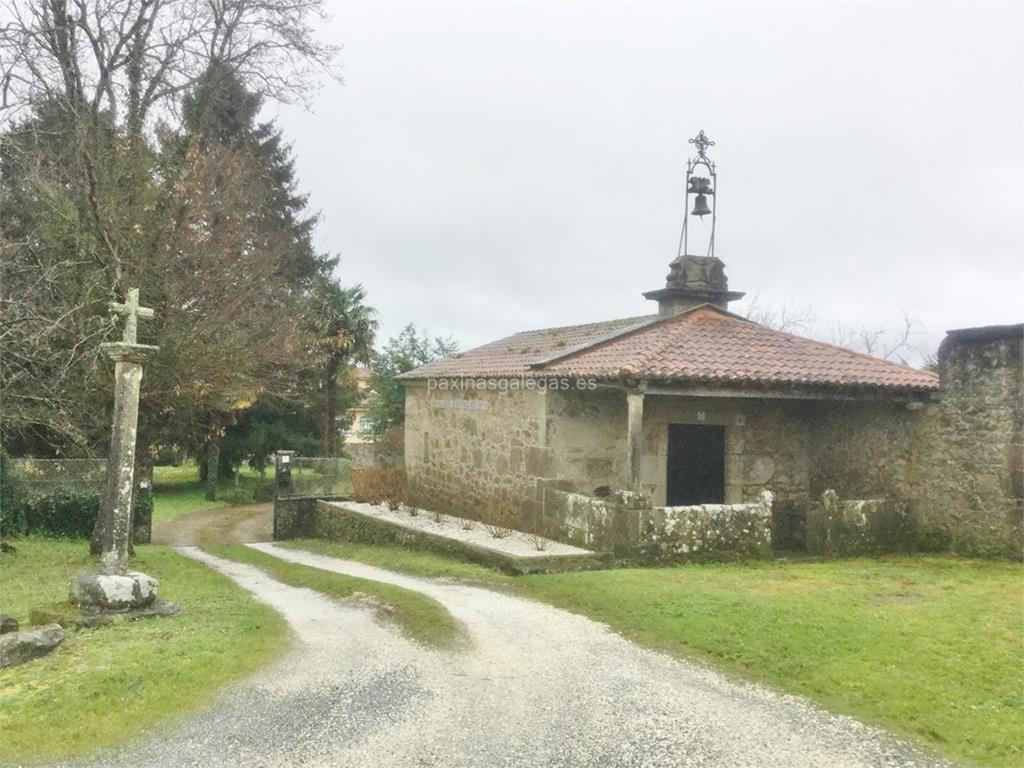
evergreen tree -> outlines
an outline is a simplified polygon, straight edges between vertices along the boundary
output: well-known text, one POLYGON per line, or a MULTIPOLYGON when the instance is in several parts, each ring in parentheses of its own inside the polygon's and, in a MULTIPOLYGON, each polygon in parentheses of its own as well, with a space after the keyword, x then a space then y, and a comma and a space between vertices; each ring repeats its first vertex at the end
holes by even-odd
POLYGON ((413 324, 409 324, 397 336, 390 339, 374 360, 369 384, 371 393, 364 419, 371 434, 380 437, 392 426, 404 423, 404 391, 401 384, 395 380, 396 376, 436 360, 452 356, 458 352, 458 344, 454 339, 437 337, 431 339, 425 331, 420 333, 413 324))

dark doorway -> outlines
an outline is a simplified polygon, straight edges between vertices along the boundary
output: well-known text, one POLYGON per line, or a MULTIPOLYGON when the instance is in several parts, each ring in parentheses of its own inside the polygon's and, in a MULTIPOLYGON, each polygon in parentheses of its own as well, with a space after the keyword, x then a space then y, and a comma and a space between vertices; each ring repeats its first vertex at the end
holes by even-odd
POLYGON ((667 479, 667 506, 678 506, 709 503, 724 503, 725 491, 725 427, 712 425, 683 425, 675 424, 668 427, 667 479))

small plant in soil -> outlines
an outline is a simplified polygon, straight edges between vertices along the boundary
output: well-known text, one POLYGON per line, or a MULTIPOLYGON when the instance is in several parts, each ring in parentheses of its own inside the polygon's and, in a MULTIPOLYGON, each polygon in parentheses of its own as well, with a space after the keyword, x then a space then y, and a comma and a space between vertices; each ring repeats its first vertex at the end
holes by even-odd
POLYGON ((432 512, 432 519, 434 523, 440 524, 444 524, 444 518, 443 514, 439 511, 436 510, 432 512))
POLYGON ((538 551, 543 551, 547 550, 551 540, 540 534, 531 532, 526 535, 532 547, 538 551))
POLYGON ((511 529, 500 524, 489 522, 484 524, 485 528, 492 537, 499 539, 506 538, 512 533, 511 529))
POLYGON ((464 516, 461 520, 461 528, 466 531, 473 530, 475 526, 475 521, 472 519, 464 516))
POLYGON ((489 510, 482 516, 481 521, 485 529, 493 538, 500 539, 508 537, 514 530, 507 523, 508 515, 501 510, 489 510))
POLYGON ((419 514, 419 509, 414 505, 406 505, 406 511, 409 515, 414 517, 419 514))

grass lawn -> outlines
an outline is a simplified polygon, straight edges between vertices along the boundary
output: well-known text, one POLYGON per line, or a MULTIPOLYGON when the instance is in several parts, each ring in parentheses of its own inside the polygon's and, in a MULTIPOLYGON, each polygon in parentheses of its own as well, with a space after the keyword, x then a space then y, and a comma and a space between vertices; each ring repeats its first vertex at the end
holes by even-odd
MULTIPOLYGON (((186 462, 179 466, 154 466, 154 496, 153 523, 161 522, 172 519, 184 514, 226 507, 233 505, 229 498, 235 486, 233 477, 218 483, 218 500, 210 501, 205 498, 205 484, 199 480, 199 466, 192 462, 186 462)), ((273 473, 270 469, 265 479, 247 466, 242 466, 239 475, 239 486, 252 492, 258 487, 273 484, 273 473)))
POLYGON ((399 548, 304 540, 290 545, 416 574, 456 577, 488 582, 596 619, 638 643, 688 658, 707 661, 728 672, 810 697, 832 710, 886 727, 958 760, 989 766, 1024 765, 1024 569, 1019 564, 938 557, 898 557, 850 560, 693 565, 509 577, 472 564, 399 548))
POLYGON ((240 544, 206 544, 203 549, 216 556, 258 567, 275 579, 289 585, 311 589, 334 598, 347 598, 364 596, 381 608, 389 619, 394 620, 405 634, 412 639, 437 647, 455 647, 462 638, 461 626, 441 603, 428 596, 400 587, 287 562, 240 544))
MULTIPOLYGON (((207 703, 220 685, 246 676, 265 664, 287 643, 288 627, 275 611, 259 603, 225 577, 164 547, 140 546, 134 565, 161 580, 161 596, 182 604, 184 611, 176 617, 143 620, 99 629, 68 631, 68 638, 48 657, 0 671, 0 755, 3 761, 60 760, 119 743, 171 716, 184 713, 207 703)), ((17 552, 0 554, 0 608, 25 624, 31 611, 67 600, 68 580, 73 573, 95 566, 85 541, 58 541, 29 538, 16 542, 17 552)))
POLYGON ((305 550, 343 559, 351 559, 380 567, 413 575, 429 577, 442 577, 485 582, 489 585, 504 584, 514 587, 522 577, 513 577, 481 565, 441 556, 429 552, 394 546, 379 546, 339 541, 330 541, 318 539, 296 539, 298 540, 274 542, 276 546, 305 550))

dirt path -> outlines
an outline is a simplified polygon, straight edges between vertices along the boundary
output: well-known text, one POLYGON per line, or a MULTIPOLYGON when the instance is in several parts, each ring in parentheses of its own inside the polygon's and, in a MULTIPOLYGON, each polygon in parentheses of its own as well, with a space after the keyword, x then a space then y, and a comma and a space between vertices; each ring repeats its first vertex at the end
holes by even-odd
POLYGON ((412 577, 361 564, 259 543, 253 547, 287 560, 403 586, 436 597, 467 627, 469 648, 442 653, 412 643, 390 627, 380 625, 367 609, 276 582, 258 569, 222 560, 188 547, 181 551, 224 573, 283 614, 296 632, 297 646, 283 661, 228 692, 214 708, 128 752, 102 760, 104 766, 266 766, 441 767, 542 766, 661 767, 881 766, 914 768, 947 765, 886 734, 847 718, 826 714, 802 699, 726 679, 713 671, 640 648, 593 621, 538 603, 463 584, 412 577))
POLYGON ((272 537, 273 521, 273 503, 267 503, 236 507, 229 507, 187 514, 152 525, 152 543, 175 546, 196 545, 203 543, 241 542, 245 543, 270 541, 272 537))

